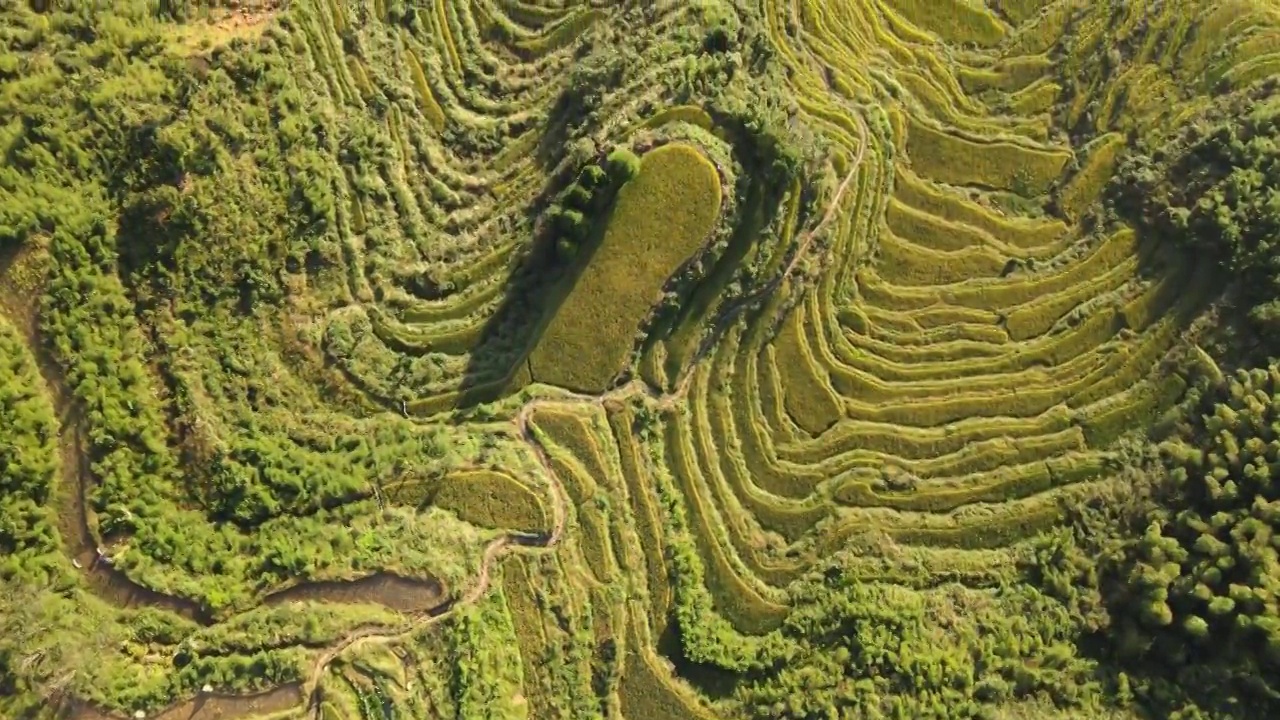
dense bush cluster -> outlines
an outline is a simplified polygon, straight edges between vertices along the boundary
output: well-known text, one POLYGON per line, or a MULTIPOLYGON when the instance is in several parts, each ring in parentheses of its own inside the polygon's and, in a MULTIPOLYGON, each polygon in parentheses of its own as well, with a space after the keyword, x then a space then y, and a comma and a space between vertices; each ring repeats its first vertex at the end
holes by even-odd
POLYGON ((115 257, 112 236, 102 220, 85 219, 79 228, 67 214, 51 245, 58 269, 50 282, 46 296, 45 321, 60 358, 70 367, 69 382, 84 405, 100 486, 95 494, 97 507, 102 513, 104 534, 134 533, 154 521, 163 501, 173 502, 172 487, 177 464, 167 446, 161 409, 149 387, 143 364, 141 336, 123 288, 111 270, 115 257))
POLYGON ((1280 470, 1280 413, 1280 365, 1240 372, 1203 396, 1177 438, 1160 447, 1169 476, 1161 501, 1150 513, 1144 533, 1132 543, 1124 593, 1118 598, 1136 626, 1121 629, 1121 652, 1168 669, 1183 687, 1256 706, 1263 702, 1275 712, 1278 689, 1272 680, 1280 669, 1280 540, 1280 486, 1272 475, 1280 470))
POLYGON ((859 581, 849 577, 849 558, 842 553, 793 587, 795 607, 781 630, 794 649, 763 680, 744 686, 738 695, 751 717, 801 719, 824 717, 982 718, 994 716, 994 708, 1009 701, 1047 695, 1061 705, 1084 711, 1099 701, 1099 689, 1092 664, 1076 655, 1074 627, 1064 606, 1032 589, 1012 588, 992 599, 957 587, 929 599, 893 584, 859 581))
POLYGON ((555 257, 561 263, 567 264, 575 258, 595 226, 604 218, 607 210, 620 187, 639 172, 640 158, 627 147, 612 150, 603 165, 596 163, 588 164, 580 170, 575 181, 560 192, 544 214, 544 220, 554 237, 555 257))
MULTIPOLYGON (((1115 656, 1143 679, 1139 690, 1156 706, 1198 717, 1202 714, 1246 717, 1251 711, 1274 714, 1277 691, 1270 679, 1280 667, 1280 566, 1274 532, 1280 525, 1280 495, 1272 476, 1280 466, 1275 420, 1277 368, 1274 364, 1239 371, 1193 399, 1177 437, 1160 445, 1160 459, 1142 482, 1152 485, 1152 496, 1121 516, 1101 564, 1085 563, 1090 576, 1080 587, 1098 583, 1099 593, 1090 601, 1102 626, 1110 625, 1115 656)), ((1117 210, 1147 233, 1176 242, 1192 257, 1207 259, 1224 270, 1235 300, 1254 328, 1248 344, 1273 354, 1280 309, 1280 147, 1280 107, 1272 80, 1224 97, 1185 124, 1167 141, 1140 148, 1122 161, 1110 193, 1117 210)))
POLYGON ((39 584, 47 583, 60 572, 56 554, 60 546, 50 505, 59 466, 57 451, 58 427, 49 398, 42 394, 40 377, 16 330, 0 317, 0 427, 5 429, 0 435, 0 580, 9 581, 14 579, 39 584))
POLYGON ((1124 697, 1174 718, 1248 718, 1279 711, 1273 679, 1280 665, 1280 567, 1275 530, 1280 524, 1280 495, 1271 476, 1280 465, 1280 440, 1276 436, 1280 366, 1273 364, 1264 369, 1243 370, 1218 382, 1205 382, 1190 392, 1173 436, 1155 447, 1137 451, 1118 487, 1072 509, 1074 533, 1044 540, 1030 568, 1037 583, 1051 596, 1063 601, 1088 648, 1116 673, 1116 687, 1124 697))
POLYGON ((1171 140, 1131 153, 1122 162, 1112 185, 1112 197, 1121 212, 1154 235, 1179 241, 1193 255, 1209 258, 1233 276, 1250 318, 1258 324, 1267 344, 1280 326, 1280 240, 1280 120, 1280 100, 1271 81, 1224 98, 1183 127, 1171 140))

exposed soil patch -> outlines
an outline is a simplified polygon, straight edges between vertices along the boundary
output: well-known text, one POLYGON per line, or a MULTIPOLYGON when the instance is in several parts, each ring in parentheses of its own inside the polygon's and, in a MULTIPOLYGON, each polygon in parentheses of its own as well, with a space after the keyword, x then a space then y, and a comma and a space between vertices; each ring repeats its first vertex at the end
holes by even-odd
POLYGON ((260 35, 280 11, 287 7, 288 0, 243 0, 231 7, 210 9, 198 12, 207 13, 207 17, 196 16, 192 19, 175 26, 173 35, 179 46, 193 54, 208 50, 238 38, 253 39, 260 35))
MULTIPOLYGON (((230 695, 214 692, 200 693, 194 698, 171 707, 155 715, 146 715, 149 720, 230 720, 234 718, 257 717, 278 713, 297 707, 301 703, 300 689, 297 684, 290 684, 267 692, 251 695, 230 695)), ((82 703, 76 703, 67 716, 75 720, 122 720, 130 716, 109 714, 82 703)))
POLYGON ((428 613, 448 601, 445 586, 437 580, 407 578, 387 573, 379 573, 359 580, 343 581, 309 582, 270 594, 262 601, 269 606, 293 602, 356 603, 375 603, 405 614, 428 613))

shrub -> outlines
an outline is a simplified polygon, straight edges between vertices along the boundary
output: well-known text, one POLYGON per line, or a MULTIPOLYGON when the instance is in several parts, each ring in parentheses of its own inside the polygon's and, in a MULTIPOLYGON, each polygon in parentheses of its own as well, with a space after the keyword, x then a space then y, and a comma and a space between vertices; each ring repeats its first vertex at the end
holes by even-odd
POLYGON ((575 183, 568 188, 563 195, 562 200, 563 204, 568 207, 582 212, 586 212, 591 208, 594 195, 589 189, 580 184, 575 183))
POLYGON ((559 230, 566 238, 575 243, 581 242, 584 237, 589 226, 586 218, 581 211, 569 209, 571 210, 564 210, 559 217, 559 230))
POLYGON ((626 148, 618 148, 611 152, 607 158, 608 174, 615 183, 624 183, 637 176, 641 168, 641 160, 635 153, 626 148))
POLYGON ((578 253, 578 246, 569 238, 561 237, 556 243, 556 257, 563 262, 570 262, 576 258, 578 253))
POLYGON ((578 177, 578 184, 585 188, 593 190, 603 185, 608 178, 605 169, 596 164, 590 164, 583 168, 578 177))
POLYGON ((547 226, 557 233, 562 231, 564 221, 563 216, 565 208, 558 203, 553 203, 548 207, 543 216, 547 226))

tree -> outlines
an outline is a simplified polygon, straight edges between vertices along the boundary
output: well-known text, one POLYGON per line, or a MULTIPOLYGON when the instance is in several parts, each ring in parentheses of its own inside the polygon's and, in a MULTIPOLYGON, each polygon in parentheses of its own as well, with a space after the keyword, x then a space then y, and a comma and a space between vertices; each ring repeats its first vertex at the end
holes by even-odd
POLYGON ((559 230, 563 235, 576 243, 582 240, 587 227, 587 222, 583 213, 577 210, 569 209, 563 211, 559 217, 559 230))
POLYGON ((584 167, 579 174, 578 184, 590 190, 594 190, 602 186, 608 178, 605 170, 597 164, 593 163, 584 167))
POLYGON ((621 147, 612 151, 607 158, 608 173, 613 181, 618 184, 624 183, 638 175, 641 165, 641 160, 634 152, 627 148, 621 147))
POLYGON ((1280 250, 1280 142, 1280 100, 1273 83, 1265 83, 1221 100, 1170 137, 1161 138, 1158 145, 1142 148, 1123 160, 1108 192, 1115 211, 1152 237, 1169 238, 1197 256, 1204 256, 1230 273, 1244 300, 1246 313, 1262 340, 1274 347, 1275 328, 1280 317, 1276 302, 1280 292, 1280 265, 1274 261, 1280 250))
POLYGON ((578 246, 571 239, 562 237, 556 242, 556 254, 558 259, 566 263, 570 262, 577 258, 578 246))

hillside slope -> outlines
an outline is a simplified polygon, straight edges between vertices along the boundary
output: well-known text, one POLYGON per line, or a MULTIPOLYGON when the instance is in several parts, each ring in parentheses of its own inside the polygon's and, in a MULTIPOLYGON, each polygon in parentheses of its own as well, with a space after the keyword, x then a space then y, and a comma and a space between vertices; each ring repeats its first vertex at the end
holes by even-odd
POLYGON ((1280 228, 1279 13, 1267 0, 697 0, 305 0, 223 3, 136 0, 75 6, 11 0, 0 4, 0 717, 11 717, 628 718, 1267 718, 1279 711, 1280 573, 1277 548, 1274 328, 1280 292, 1272 239, 1280 228))

